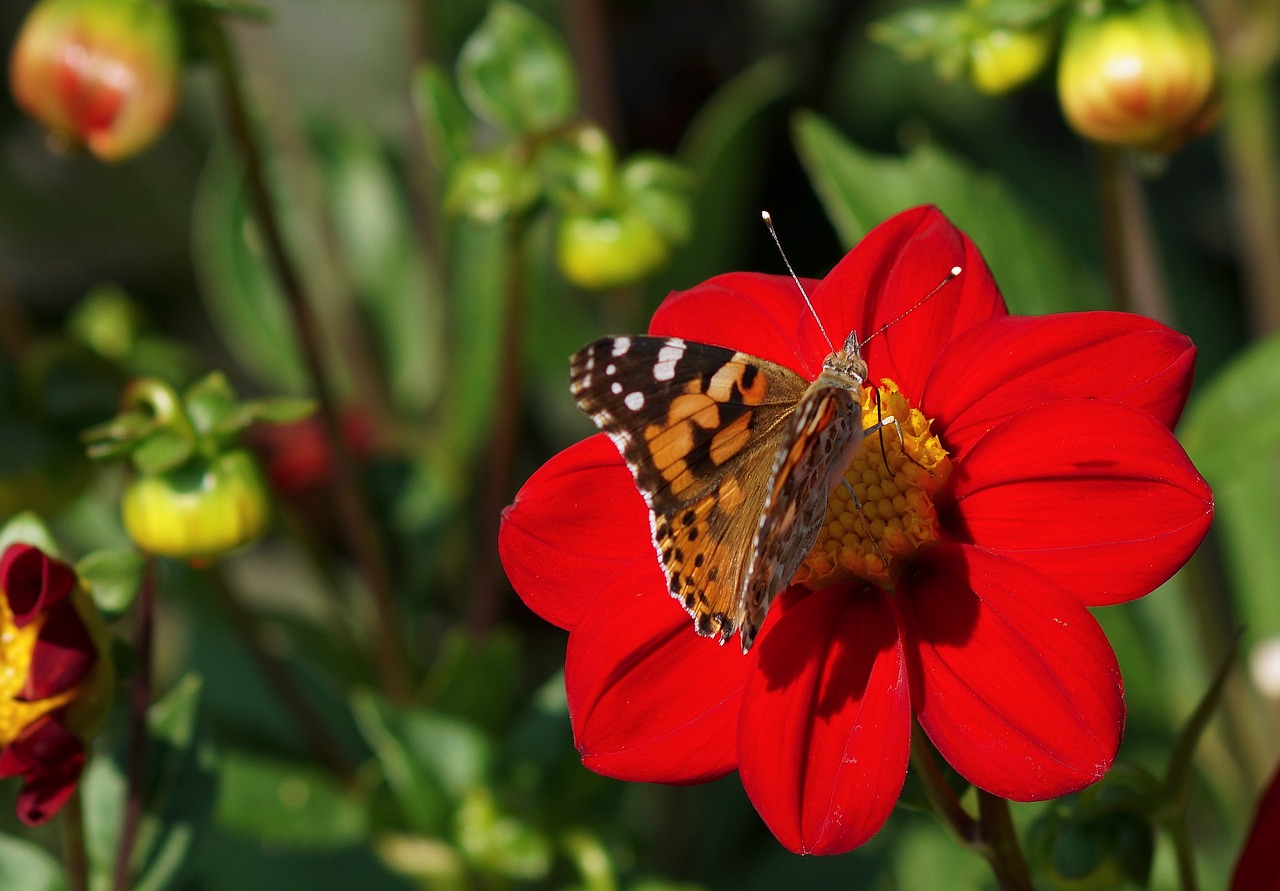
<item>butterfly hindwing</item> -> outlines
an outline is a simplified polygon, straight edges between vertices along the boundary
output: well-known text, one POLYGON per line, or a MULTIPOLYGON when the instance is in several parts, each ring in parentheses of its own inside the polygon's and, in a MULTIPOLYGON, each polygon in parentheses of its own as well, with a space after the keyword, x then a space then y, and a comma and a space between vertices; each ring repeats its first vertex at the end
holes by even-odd
POLYGON ((749 649, 776 592, 787 585, 815 543, 824 521, 829 497, 863 438, 860 394, 840 386, 826 386, 822 379, 808 389, 780 435, 781 447, 775 456, 762 510, 753 538, 751 572, 743 589, 739 611, 743 615, 742 640, 744 652, 749 649))
POLYGON ((758 471, 775 460, 789 419, 809 384, 792 370, 744 353, 676 338, 606 337, 583 348, 571 358, 571 389, 580 407, 612 438, 632 472, 649 507, 654 543, 672 595, 690 612, 700 633, 728 637, 743 621, 741 592, 752 564, 751 546, 764 511, 770 480, 758 471))

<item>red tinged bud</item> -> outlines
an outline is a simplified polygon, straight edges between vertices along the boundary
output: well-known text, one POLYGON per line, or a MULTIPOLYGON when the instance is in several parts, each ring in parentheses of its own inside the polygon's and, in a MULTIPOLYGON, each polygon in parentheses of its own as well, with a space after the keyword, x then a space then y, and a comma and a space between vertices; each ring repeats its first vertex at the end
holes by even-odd
POLYGON ((1217 70, 1214 47, 1204 22, 1189 4, 1178 0, 1147 0, 1136 4, 1103 5, 1080 12, 1067 25, 1058 74, 1058 91, 1065 117, 1078 133, 1096 142, 1168 151, 1211 126, 1216 116, 1217 70))
POLYGON ((179 26, 170 5, 162 0, 41 0, 32 10, 21 29, 11 57, 10 76, 14 98, 24 110, 58 136, 82 144, 103 161, 120 161, 140 152, 162 133, 174 112, 180 85, 181 45, 179 26))

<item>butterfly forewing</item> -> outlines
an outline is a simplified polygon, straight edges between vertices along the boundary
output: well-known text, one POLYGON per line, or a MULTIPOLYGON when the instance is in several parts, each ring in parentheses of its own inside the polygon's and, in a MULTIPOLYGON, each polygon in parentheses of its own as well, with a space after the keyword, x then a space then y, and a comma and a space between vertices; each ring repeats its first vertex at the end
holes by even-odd
POLYGON ((672 595, 692 614, 699 633, 727 638, 744 620, 742 593, 754 563, 751 550, 770 489, 770 479, 759 471, 776 461, 789 419, 809 387, 807 380, 782 366, 733 350, 671 338, 611 337, 590 344, 571 357, 571 389, 579 405, 610 436, 629 466, 648 505, 655 547, 672 595))

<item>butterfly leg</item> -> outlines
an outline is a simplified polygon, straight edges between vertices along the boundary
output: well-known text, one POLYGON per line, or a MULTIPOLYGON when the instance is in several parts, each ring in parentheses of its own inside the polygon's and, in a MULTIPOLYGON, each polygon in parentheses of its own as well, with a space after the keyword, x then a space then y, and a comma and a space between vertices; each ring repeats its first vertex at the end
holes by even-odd
POLYGON ((865 513, 864 506, 858 497, 855 491, 846 478, 841 480, 859 514, 862 520, 868 539, 871 543, 878 557, 884 566, 888 567, 888 562, 871 530, 865 513))
POLYGON ((903 455, 910 461, 933 476, 933 471, 913 458, 905 448, 905 440, 900 423, 896 418, 890 416, 880 418, 877 423, 864 429, 864 436, 874 433, 880 433, 880 449, 886 470, 891 472, 888 461, 887 454, 884 447, 883 430, 886 426, 892 426, 896 431, 899 441, 903 446, 903 455))

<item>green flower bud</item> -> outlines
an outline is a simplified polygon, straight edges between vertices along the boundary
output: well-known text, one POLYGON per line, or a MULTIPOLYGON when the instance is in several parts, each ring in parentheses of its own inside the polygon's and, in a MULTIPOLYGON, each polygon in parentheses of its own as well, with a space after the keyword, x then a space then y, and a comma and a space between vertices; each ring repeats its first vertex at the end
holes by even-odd
POLYGON ((164 131, 174 111, 180 88, 181 45, 179 28, 170 4, 161 0, 41 0, 32 10, 21 29, 11 59, 11 82, 15 99, 24 110, 56 134, 84 145, 105 162, 120 160, 140 152, 164 131))
POLYGON ((637 282, 663 265, 670 256, 670 245, 644 211, 633 207, 619 214, 610 213, 592 214, 569 213, 562 217, 557 231, 556 246, 558 265, 567 279, 580 287, 596 290, 603 290, 637 282))
POLYGON ((1097 142, 1167 151, 1177 147, 1187 138, 1205 130, 1215 117, 1217 73, 1214 49, 1207 28, 1191 5, 1181 0, 1145 0, 1141 3, 1087 8, 1068 22, 1058 74, 1058 95, 1067 120, 1078 133, 1097 142))
POLYGON ((1017 30, 1006 28, 996 28, 974 37, 968 45, 969 62, 968 73, 970 81, 977 90, 990 95, 1003 94, 1025 83, 1038 74, 1048 60, 1053 44, 1053 29, 1043 27, 1032 30, 1017 30))
POLYGON ((540 185, 536 174, 501 151, 487 155, 465 158, 451 173, 446 187, 445 210, 452 214, 464 214, 477 222, 493 223, 529 208, 539 197, 540 185))

